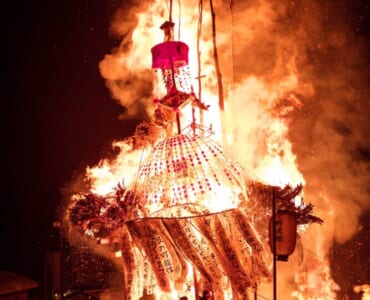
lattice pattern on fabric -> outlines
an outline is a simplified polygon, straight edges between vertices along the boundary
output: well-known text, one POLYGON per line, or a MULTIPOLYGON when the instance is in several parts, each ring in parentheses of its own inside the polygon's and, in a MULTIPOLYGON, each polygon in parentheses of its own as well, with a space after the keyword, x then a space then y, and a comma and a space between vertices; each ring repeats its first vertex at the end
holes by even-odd
POLYGON ((155 69, 154 71, 156 83, 156 87, 159 86, 163 94, 165 94, 165 90, 169 93, 173 87, 182 92, 190 94, 194 91, 192 86, 190 74, 190 70, 189 66, 183 66, 185 67, 178 68, 174 71, 176 71, 173 78, 172 76, 173 74, 172 70, 164 69, 155 69))
POLYGON ((185 43, 178 41, 167 41, 155 46, 151 49, 152 55, 152 69, 154 70, 155 78, 155 86, 159 86, 161 91, 163 90, 163 83, 167 92, 157 96, 162 97, 169 93, 173 93, 174 90, 189 94, 193 92, 191 81, 190 69, 188 65, 188 54, 189 48, 185 43))
POLYGON ((185 216, 218 211, 238 207, 239 202, 247 200, 247 195, 245 179, 245 174, 240 166, 226 157, 221 146, 209 137, 179 134, 165 139, 156 144, 148 158, 140 167, 138 174, 137 190, 143 197, 146 209, 148 209, 149 215, 162 216, 185 216))

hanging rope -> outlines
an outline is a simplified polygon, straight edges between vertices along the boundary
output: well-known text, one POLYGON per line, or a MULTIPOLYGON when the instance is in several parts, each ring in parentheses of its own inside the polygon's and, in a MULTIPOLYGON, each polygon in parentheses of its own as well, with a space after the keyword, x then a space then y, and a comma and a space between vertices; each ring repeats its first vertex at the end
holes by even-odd
POLYGON ((215 65, 216 71, 218 88, 219 106, 221 111, 224 111, 224 99, 223 92, 222 75, 220 69, 218 57, 217 47, 216 36, 216 30, 215 13, 212 0, 210 0, 210 4, 212 19, 212 34, 213 48, 215 65))
POLYGON ((235 79, 234 68, 234 2, 235 1, 231 0, 229 6, 231 18, 231 63, 232 81, 232 91, 233 91, 235 79))
POLYGON ((170 0, 169 16, 169 22, 172 22, 172 10, 173 4, 172 0, 170 0))
POLYGON ((200 48, 200 41, 202 25, 203 5, 203 0, 199 0, 198 8, 199 14, 198 20, 197 37, 197 53, 198 73, 198 97, 201 102, 201 90, 202 92, 201 85, 201 62, 200 55, 201 57, 200 48))
POLYGON ((181 24, 181 2, 182 1, 178 0, 178 7, 179 11, 178 16, 178 40, 180 41, 181 24))
MULTIPOLYGON (((144 146, 142 151, 140 157, 138 168, 134 179, 134 185, 133 190, 135 199, 136 201, 137 196, 137 192, 136 194, 138 182, 139 176, 139 172, 142 166, 142 164, 144 160, 144 155, 146 148, 146 146, 144 146)), ((131 207, 129 213, 129 215, 132 215, 132 211, 133 207, 131 207)), ((147 214, 147 213, 144 209, 145 214, 147 214)))

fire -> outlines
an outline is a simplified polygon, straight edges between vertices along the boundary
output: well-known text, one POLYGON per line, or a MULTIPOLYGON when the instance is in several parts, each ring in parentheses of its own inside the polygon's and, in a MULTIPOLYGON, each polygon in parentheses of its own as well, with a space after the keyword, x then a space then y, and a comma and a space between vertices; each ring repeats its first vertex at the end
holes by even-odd
POLYGON ((307 273, 302 272, 295 277, 295 279, 298 285, 298 290, 292 293, 292 297, 294 297, 300 300, 315 300, 336 299, 336 295, 335 291, 339 290, 338 286, 335 284, 331 278, 330 272, 330 268, 327 263, 319 260, 314 260, 314 262, 319 263, 321 268, 319 269, 312 266, 310 270, 307 270, 307 273))
MULTIPOLYGON (((304 108, 302 99, 315 95, 314 86, 303 80, 296 63, 299 59, 299 45, 295 45, 288 37, 282 41, 276 41, 275 53, 264 53, 266 60, 253 64, 253 58, 246 57, 246 67, 241 59, 244 50, 237 43, 239 37, 248 50, 258 38, 257 33, 264 37, 273 31, 274 21, 278 14, 269 2, 262 1, 249 8, 240 3, 239 10, 231 10, 223 2, 217 1, 216 10, 224 19, 218 19, 217 46, 220 50, 226 101, 225 110, 219 109, 216 73, 214 67, 210 8, 205 5, 201 11, 193 8, 198 7, 198 1, 180 1, 182 6, 174 5, 173 18, 176 24, 174 37, 189 44, 189 66, 192 76, 194 92, 210 110, 196 115, 197 121, 213 132, 213 138, 222 144, 227 154, 239 161, 250 177, 268 185, 279 186, 306 184, 306 180, 299 167, 294 149, 295 145, 290 141, 291 114, 304 108), (197 41, 201 52, 201 73, 198 75, 197 52, 197 41), (197 76, 201 76, 201 95, 197 83, 197 76), (198 26, 200 12, 202 16, 201 33, 198 26), (246 24, 238 20, 242 16, 246 24), (254 72, 247 72, 248 67, 254 72)), ((157 170, 160 175, 164 169, 151 162, 145 165, 144 161, 150 161, 150 155, 159 155, 151 143, 140 147, 133 147, 132 140, 114 142, 113 147, 119 150, 115 159, 102 159, 98 165, 86 168, 86 177, 90 184, 90 192, 103 196, 112 194, 119 183, 135 191, 137 185, 146 184, 156 191, 148 196, 144 216, 154 216, 163 208, 161 202, 171 198, 169 205, 195 203, 207 209, 211 213, 237 207, 241 201, 248 201, 247 191, 242 188, 243 184, 236 173, 232 176, 241 188, 237 190, 206 181, 193 174, 181 173, 181 158, 197 156, 196 150, 179 154, 163 151, 163 161, 172 155, 178 177, 170 177, 161 182, 155 180, 157 170), (198 180, 198 191, 203 192, 204 185, 214 188, 211 200, 185 187, 198 180), (218 197, 224 201, 212 201, 218 197)), ((111 27, 118 32, 125 33, 131 29, 129 42, 126 37, 119 47, 101 61, 100 70, 112 93, 112 97, 128 108, 128 116, 140 114, 138 108, 145 104, 146 114, 153 115, 154 108, 153 100, 165 92, 158 82, 154 82, 153 90, 149 92, 152 75, 149 71, 151 67, 150 50, 152 46, 163 42, 163 33, 159 28, 168 15, 166 1, 155 0, 150 5, 146 4, 133 8, 129 15, 136 18, 136 25, 131 28, 127 17, 122 17, 123 12, 119 12, 111 27)), ((307 241, 316 248, 302 251, 305 257, 299 267, 287 268, 279 266, 287 282, 279 282, 280 296, 284 298, 293 297, 297 299, 335 299, 338 288, 331 275, 328 254, 328 242, 318 228, 311 230, 304 228, 303 247, 307 241)), ((191 106, 187 106, 181 113, 181 117, 188 125, 192 122, 191 106)), ((202 167, 205 179, 212 176, 213 172, 219 174, 226 171, 202 167)), ((303 205, 301 198, 296 198, 296 207, 303 205)), ((119 257, 123 254, 118 251, 115 257, 119 257)))
POLYGON ((318 232, 317 228, 307 228, 307 231, 312 231, 308 234, 303 236, 303 245, 306 256, 306 261, 303 265, 301 270, 294 277, 297 284, 297 290, 292 293, 292 296, 296 297, 301 300, 310 299, 336 299, 336 292, 339 291, 339 287, 333 280, 331 276, 329 261, 326 255, 327 250, 326 249, 325 241, 322 235, 318 232), (313 241, 312 236, 316 236, 314 244, 313 241))
POLYGON ((137 150, 133 150, 132 147, 128 141, 118 141, 113 143, 112 147, 120 152, 114 160, 103 159, 95 166, 86 168, 86 175, 91 185, 91 192, 103 195, 108 194, 113 191, 117 184, 123 180, 125 185, 131 185, 135 180, 137 172, 137 164, 146 154, 146 149, 137 150))
POLYGON ((357 293, 362 293, 362 300, 369 300, 370 298, 370 286, 369 284, 365 284, 365 285, 356 286, 354 287, 354 291, 357 293))

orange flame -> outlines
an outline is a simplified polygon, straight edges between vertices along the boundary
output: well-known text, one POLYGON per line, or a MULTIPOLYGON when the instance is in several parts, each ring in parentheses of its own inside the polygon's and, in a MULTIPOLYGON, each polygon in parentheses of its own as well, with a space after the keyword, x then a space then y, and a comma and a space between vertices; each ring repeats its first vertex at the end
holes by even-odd
MULTIPOLYGON (((215 139, 222 142, 228 153, 237 160, 259 181, 278 186, 304 184, 306 181, 298 166, 293 143, 289 140, 290 128, 290 114, 303 107, 300 97, 310 97, 315 93, 311 84, 302 81, 296 63, 299 58, 298 47, 287 36, 281 40, 273 40, 274 23, 280 12, 268 1, 260 1, 252 5, 240 4, 239 9, 230 12, 224 4, 217 2, 216 8, 219 15, 218 46, 222 55, 221 59, 225 89, 226 103, 225 112, 220 112, 217 103, 217 82, 212 58, 211 19, 208 6, 203 9, 203 29, 200 39, 200 44, 202 63, 202 73, 205 77, 202 82, 202 101, 211 107, 202 120, 206 127, 211 125, 216 132, 215 139), (265 57, 254 64, 255 52, 245 55, 244 48, 251 49, 255 43, 260 46, 258 55, 265 57), (267 47, 271 43, 276 43, 275 47, 267 47)), ((146 103, 147 113, 152 114, 152 99, 142 92, 144 82, 151 81, 150 66, 150 47, 163 41, 163 34, 158 27, 167 18, 168 10, 165 1, 156 0, 149 5, 145 3, 129 16, 135 16, 137 22, 131 33, 132 44, 125 39, 119 47, 106 56, 100 65, 100 70, 112 93, 112 97, 128 108, 128 115, 140 114, 137 103, 146 103), (136 79, 122 85, 129 78, 136 79)), ((284 269, 287 276, 294 279, 294 288, 281 289, 289 291, 282 298, 293 297, 300 299, 334 299, 338 287, 332 279, 327 254, 330 241, 326 240, 323 233, 317 229, 305 231, 306 240, 315 237, 315 249, 309 250, 316 254, 311 261, 304 260, 297 273, 293 272, 296 268, 284 269)), ((147 154, 147 150, 134 151, 124 142, 117 142, 114 146, 120 149, 119 155, 112 161, 104 159, 96 166, 87 168, 86 175, 91 183, 91 191, 102 195, 111 193, 117 183, 124 179, 126 186, 134 185, 138 165, 147 154)), ((197 25, 199 13, 196 9, 197 1, 192 0, 181 3, 181 8, 175 5, 173 14, 174 19, 178 18, 174 35, 190 45, 190 69, 193 77, 197 77, 196 50, 197 25)), ((125 22, 121 22, 122 12, 118 12, 113 27, 116 31, 126 33, 130 26, 125 15, 125 22)), ((330 206, 326 203, 321 207, 323 212, 330 206)), ((285 10, 286 6, 282 5, 278 9, 285 10)), ((195 92, 199 91, 194 81, 195 92)))

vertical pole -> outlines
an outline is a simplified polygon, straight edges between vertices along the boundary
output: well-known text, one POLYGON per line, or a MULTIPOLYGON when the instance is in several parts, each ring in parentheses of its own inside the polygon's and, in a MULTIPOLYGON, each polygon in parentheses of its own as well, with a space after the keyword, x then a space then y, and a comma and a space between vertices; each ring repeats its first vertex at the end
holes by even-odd
POLYGON ((212 0, 209 1, 210 5, 212 20, 212 31, 213 51, 214 59, 217 78, 218 91, 219 103, 219 107, 221 111, 224 111, 224 101, 223 88, 222 75, 220 70, 220 66, 219 64, 217 47, 216 36, 216 24, 215 13, 212 0))
POLYGON ((169 22, 172 22, 172 7, 173 5, 172 0, 170 0, 170 7, 169 18, 169 22))
MULTIPOLYGON (((171 88, 172 91, 169 92, 172 93, 174 89, 175 91, 176 89, 176 94, 177 92, 175 77, 175 69, 172 57, 171 58, 171 70, 172 82, 173 86, 171 88)), ((175 107, 176 107, 176 120, 178 132, 178 134, 181 134, 180 114, 178 110, 179 109, 177 105, 177 103, 172 103, 172 106, 175 107)), ((174 98, 174 95, 173 96, 174 98)))
POLYGON ((257 300, 257 290, 258 286, 256 285, 254 292, 254 300, 257 300))
POLYGON ((192 128, 194 136, 196 132, 195 114, 195 109, 196 108, 192 107, 192 128))
POLYGON ((176 120, 178 132, 178 134, 181 134, 181 126, 180 119, 180 115, 179 111, 176 111, 176 120))
POLYGON ((272 195, 272 228, 273 232, 272 235, 273 255, 273 299, 276 300, 277 298, 276 276, 276 229, 276 202, 275 189, 273 186, 272 195))
POLYGON ((122 255, 121 260, 123 272, 123 280, 122 284, 124 293, 123 294, 123 299, 121 300, 125 300, 127 299, 126 290, 126 282, 125 277, 128 276, 127 273, 126 268, 125 270, 123 266, 124 262, 123 260, 127 258, 124 257, 124 254, 122 250, 123 247, 122 246, 124 242, 123 238, 121 238, 120 243, 120 248, 122 255))
POLYGON ((192 264, 193 274, 194 288, 195 298, 193 299, 198 300, 198 296, 199 290, 197 279, 196 272, 196 270, 192 264))
POLYGON ((198 8, 199 12, 198 26, 197 31, 197 53, 198 73, 198 97, 200 101, 202 100, 201 95, 202 97, 201 75, 201 69, 200 50, 200 41, 202 25, 203 4, 203 1, 201 0, 199 2, 198 8))

